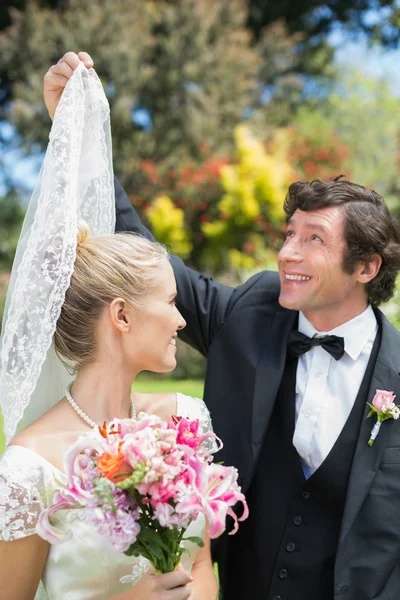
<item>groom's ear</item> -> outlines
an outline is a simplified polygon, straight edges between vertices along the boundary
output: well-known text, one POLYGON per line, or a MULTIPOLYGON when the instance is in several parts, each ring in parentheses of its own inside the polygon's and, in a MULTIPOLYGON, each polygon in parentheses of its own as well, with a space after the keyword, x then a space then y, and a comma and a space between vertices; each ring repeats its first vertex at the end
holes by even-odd
POLYGON ((121 333, 127 333, 131 328, 131 319, 126 301, 122 298, 116 298, 110 303, 109 310, 112 323, 121 333))
POLYGON ((374 253, 371 257, 369 261, 360 265, 358 276, 358 281, 362 283, 366 284, 373 280, 378 274, 382 264, 382 258, 380 254, 374 253))

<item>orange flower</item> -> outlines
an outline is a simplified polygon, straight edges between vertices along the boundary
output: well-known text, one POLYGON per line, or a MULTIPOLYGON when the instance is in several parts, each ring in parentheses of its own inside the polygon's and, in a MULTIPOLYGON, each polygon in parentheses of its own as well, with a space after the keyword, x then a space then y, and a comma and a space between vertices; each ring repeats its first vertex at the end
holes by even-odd
POLYGON ((118 448, 118 454, 109 454, 108 452, 104 452, 97 460, 97 469, 102 473, 110 480, 114 482, 118 481, 118 482, 122 481, 131 475, 132 471, 132 467, 126 462, 124 454, 118 448))
POLYGON ((107 426, 106 421, 104 421, 102 426, 99 426, 99 431, 103 438, 104 437, 106 440, 108 436, 107 433, 107 426))
POLYGON ((118 426, 116 430, 115 428, 115 424, 111 425, 109 433, 108 432, 107 425, 106 421, 104 421, 102 426, 98 426, 99 431, 102 436, 106 439, 108 439, 108 435, 121 435, 122 427, 121 429, 121 424, 118 424, 118 426))

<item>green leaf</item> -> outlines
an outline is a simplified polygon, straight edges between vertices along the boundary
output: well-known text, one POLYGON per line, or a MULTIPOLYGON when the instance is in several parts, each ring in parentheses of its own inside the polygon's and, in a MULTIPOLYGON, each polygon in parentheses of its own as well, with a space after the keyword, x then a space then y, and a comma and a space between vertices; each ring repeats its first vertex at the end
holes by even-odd
POLYGON ((183 538, 183 541, 189 541, 196 544, 201 548, 204 547, 204 542, 202 538, 195 536, 191 536, 189 537, 183 538))
POLYGON ((124 554, 128 556, 132 556, 136 557, 140 556, 140 551, 137 549, 136 542, 130 546, 124 553, 124 554))
POLYGON ((161 546, 153 545, 151 547, 151 553, 158 559, 162 561, 164 559, 164 555, 161 546))
POLYGON ((393 416, 390 414, 383 414, 382 418, 382 422, 383 422, 389 419, 393 419, 393 416))

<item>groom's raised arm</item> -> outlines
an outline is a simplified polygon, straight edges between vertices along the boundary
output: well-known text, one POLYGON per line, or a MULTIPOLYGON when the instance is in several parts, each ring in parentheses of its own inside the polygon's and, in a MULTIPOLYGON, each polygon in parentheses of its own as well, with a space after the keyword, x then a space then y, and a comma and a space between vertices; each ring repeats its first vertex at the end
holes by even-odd
MULTIPOLYGON (((174 270, 178 290, 177 303, 179 309, 187 323, 186 328, 178 335, 206 356, 210 345, 215 335, 222 325, 229 311, 234 289, 216 282, 210 277, 205 276, 185 266, 182 260, 175 256, 171 256, 171 264, 174 270)), ((138 214, 129 200, 119 181, 115 178, 114 182, 115 188, 116 214, 116 231, 128 231, 138 233, 151 240, 155 240, 154 236, 143 224, 138 214)))

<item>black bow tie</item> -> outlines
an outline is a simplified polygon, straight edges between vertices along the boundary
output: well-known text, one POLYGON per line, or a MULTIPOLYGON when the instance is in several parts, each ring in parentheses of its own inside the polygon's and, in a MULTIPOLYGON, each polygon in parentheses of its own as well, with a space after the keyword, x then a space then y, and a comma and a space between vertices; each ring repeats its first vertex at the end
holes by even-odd
POLYGON ((344 338, 334 335, 327 335, 311 338, 298 331, 295 330, 290 332, 288 339, 288 350, 291 356, 297 357, 308 351, 313 347, 319 345, 331 355, 335 360, 339 360, 344 355, 344 338))

